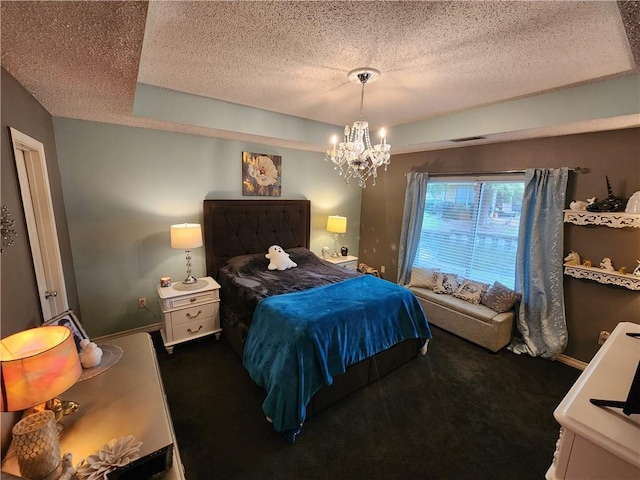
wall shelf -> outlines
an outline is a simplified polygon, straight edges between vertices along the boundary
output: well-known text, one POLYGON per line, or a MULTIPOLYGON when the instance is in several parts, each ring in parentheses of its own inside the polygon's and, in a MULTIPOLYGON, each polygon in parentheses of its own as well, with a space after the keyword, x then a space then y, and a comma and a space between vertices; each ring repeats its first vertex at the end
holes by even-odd
POLYGON ((624 227, 640 228, 640 214, 636 214, 623 212, 593 212, 573 210, 564 210, 564 222, 579 225, 596 225, 605 226, 613 228, 626 228, 624 227))
POLYGON ((619 286, 632 290, 640 291, 640 276, 607 271, 600 268, 569 265, 564 264, 564 273, 575 278, 592 280, 603 284, 607 284, 619 286))

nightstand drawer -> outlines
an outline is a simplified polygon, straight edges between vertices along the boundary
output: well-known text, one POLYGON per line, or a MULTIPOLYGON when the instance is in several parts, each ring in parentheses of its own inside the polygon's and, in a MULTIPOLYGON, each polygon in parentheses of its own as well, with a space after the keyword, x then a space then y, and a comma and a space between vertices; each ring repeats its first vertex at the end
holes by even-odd
POLYGON ((172 327, 172 336, 174 342, 178 342, 210 333, 219 328, 216 324, 219 317, 209 316, 210 317, 205 317, 194 320, 187 323, 175 324, 172 327))
POLYGON ((353 270, 357 270, 357 260, 352 260, 354 261, 349 261, 338 264, 341 267, 353 270))
POLYGON ((215 302, 202 305, 198 305, 171 312, 171 322, 173 326, 194 321, 200 321, 207 317, 214 317, 218 312, 219 306, 219 302, 215 302))
POLYGON ((219 300, 218 289, 214 290, 187 295, 173 298, 165 299, 162 301, 163 309, 168 310, 179 308, 191 305, 196 305, 219 300))
POLYGON ((358 262, 358 257, 350 255, 345 256, 341 256, 324 258, 324 261, 328 262, 336 266, 353 270, 357 270, 358 262))

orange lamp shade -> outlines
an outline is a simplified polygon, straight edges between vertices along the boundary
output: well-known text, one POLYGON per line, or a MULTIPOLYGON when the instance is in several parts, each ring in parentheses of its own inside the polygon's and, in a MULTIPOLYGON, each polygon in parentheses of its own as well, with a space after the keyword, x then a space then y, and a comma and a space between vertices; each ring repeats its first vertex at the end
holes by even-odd
POLYGON ((50 400, 70 388, 78 379, 82 372, 82 368, 72 332, 64 326, 44 326, 23 331, 0 340, 0 384, 1 390, 0 407, 1 411, 18 411, 33 407, 50 400))
POLYGON ((338 234, 346 233, 347 222, 347 218, 342 216, 329 216, 327 222, 327 231, 334 233, 340 233, 338 234))

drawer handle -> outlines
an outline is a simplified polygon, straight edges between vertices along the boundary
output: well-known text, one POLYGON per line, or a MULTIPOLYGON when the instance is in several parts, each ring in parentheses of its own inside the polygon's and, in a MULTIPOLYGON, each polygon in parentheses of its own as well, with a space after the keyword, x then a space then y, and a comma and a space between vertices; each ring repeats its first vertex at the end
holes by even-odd
POLYGON ((197 299, 194 297, 193 297, 188 300, 192 303, 196 301, 197 299))
POLYGON ((193 331, 189 328, 188 327, 187 332, 191 335, 197 334, 203 327, 203 325, 200 325, 198 329, 194 331, 193 331))
POLYGON ((186 317, 192 320, 192 319, 196 319, 202 312, 200 309, 197 314, 193 315, 192 315, 188 312, 186 313, 186 317))

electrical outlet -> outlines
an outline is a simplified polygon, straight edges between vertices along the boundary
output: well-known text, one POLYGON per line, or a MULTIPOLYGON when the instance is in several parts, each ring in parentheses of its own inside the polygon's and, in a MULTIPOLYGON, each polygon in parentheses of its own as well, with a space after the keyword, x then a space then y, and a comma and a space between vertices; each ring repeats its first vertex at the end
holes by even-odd
POLYGON ((381 265, 380 270, 380 271, 382 274, 386 273, 386 269, 385 265, 381 265))
POLYGON ((606 331, 602 331, 599 333, 598 344, 598 345, 602 345, 606 341, 610 334, 610 332, 606 331))
POLYGON ((144 297, 139 297, 138 300, 138 308, 146 308, 147 304, 146 298, 144 297))

